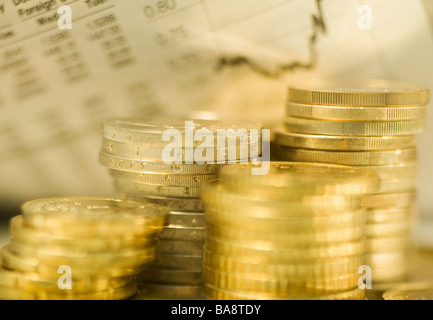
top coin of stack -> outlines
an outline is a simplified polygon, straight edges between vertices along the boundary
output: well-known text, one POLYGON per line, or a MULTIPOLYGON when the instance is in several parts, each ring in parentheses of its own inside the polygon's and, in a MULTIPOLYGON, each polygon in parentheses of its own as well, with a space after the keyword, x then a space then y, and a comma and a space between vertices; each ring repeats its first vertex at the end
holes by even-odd
POLYGON ((139 120, 118 119, 103 122, 103 141, 99 162, 109 168, 115 184, 117 196, 135 200, 151 202, 165 206, 170 209, 169 223, 160 234, 158 257, 138 278, 142 289, 148 292, 147 297, 168 299, 172 298, 181 299, 200 298, 202 290, 201 261, 205 230, 203 214, 203 205, 200 199, 200 187, 202 183, 217 178, 220 167, 227 162, 248 161, 250 157, 258 157, 261 153, 261 126, 256 124, 206 120, 185 120, 167 119, 139 120))
POLYGON ((251 175, 252 164, 227 165, 221 169, 219 182, 208 182, 203 187, 202 196, 206 206, 205 220, 208 226, 204 250, 203 269, 206 297, 210 299, 363 299, 365 291, 358 288, 358 268, 363 264, 365 212, 361 205, 361 195, 376 191, 379 185, 379 177, 372 172, 343 166, 307 163, 281 162, 271 162, 269 173, 265 175, 251 175))
POLYGON ((330 84, 293 88, 289 88, 285 124, 275 135, 275 160, 304 161, 355 166, 376 172, 381 178, 381 187, 376 194, 365 197, 364 202, 368 208, 366 233, 368 238, 366 264, 373 266, 373 281, 397 280, 405 276, 405 252, 408 246, 409 233, 415 210, 414 203, 416 184, 417 165, 415 135, 423 131, 427 105, 429 98, 429 91, 418 87, 383 81, 368 81, 351 86, 347 84, 339 85, 330 84))
POLYGON ((22 214, 11 219, 10 228, 12 238, 10 242, 1 248, 0 285, 0 299, 86 299, 125 299, 135 294, 136 290, 134 276, 143 270, 145 265, 155 258, 157 238, 165 223, 168 212, 166 208, 156 205, 115 199, 93 198, 51 198, 34 200, 22 205, 22 214))

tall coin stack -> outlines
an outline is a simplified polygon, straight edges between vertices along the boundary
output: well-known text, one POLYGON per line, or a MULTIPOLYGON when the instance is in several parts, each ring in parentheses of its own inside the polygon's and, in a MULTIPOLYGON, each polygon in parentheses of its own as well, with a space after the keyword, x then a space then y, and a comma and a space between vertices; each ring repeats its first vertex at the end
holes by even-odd
POLYGON ((421 88, 381 81, 371 81, 351 87, 326 85, 297 88, 289 88, 285 124, 275 134, 275 159, 282 160, 336 164, 353 166, 374 171, 381 177, 381 187, 377 193, 365 197, 364 204, 368 208, 366 229, 367 245, 366 264, 372 267, 373 282, 386 282, 402 280, 406 274, 410 230, 415 217, 415 198, 417 171, 415 135, 423 131, 426 108, 429 98, 429 91, 421 88))
POLYGON ((205 284, 205 296, 209 299, 322 299, 327 300, 364 299, 365 290, 358 287, 358 268, 362 265, 365 248, 364 230, 366 213, 361 203, 361 195, 376 191, 379 186, 379 177, 372 172, 343 166, 292 162, 270 162, 269 174, 263 175, 251 175, 253 164, 246 165, 240 164, 226 166, 221 169, 219 181, 209 182, 202 187, 202 197, 206 206, 207 233, 204 250, 203 273, 205 284))
POLYGON ((117 196, 133 200, 149 202, 165 206, 169 209, 169 223, 162 231, 159 238, 157 260, 138 276, 139 286, 144 298, 167 299, 191 299, 202 298, 202 275, 201 270, 203 246, 205 236, 204 209, 200 196, 200 187, 202 183, 217 178, 219 169, 226 161, 248 161, 250 155, 255 157, 260 155, 261 125, 205 120, 133 120, 117 119, 103 122, 103 145, 100 154, 100 163, 109 168, 114 181, 117 196), (251 135, 235 136, 243 130, 251 135))
POLYGON ((22 205, 22 214, 12 218, 10 223, 11 241, 1 248, 0 283, 0 299, 13 299, 36 300, 43 299, 58 300, 75 299, 82 300, 125 299, 134 295, 137 289, 134 276, 144 269, 144 266, 155 258, 157 237, 166 221, 168 210, 164 207, 136 202, 101 198, 51 198, 34 200, 22 205))

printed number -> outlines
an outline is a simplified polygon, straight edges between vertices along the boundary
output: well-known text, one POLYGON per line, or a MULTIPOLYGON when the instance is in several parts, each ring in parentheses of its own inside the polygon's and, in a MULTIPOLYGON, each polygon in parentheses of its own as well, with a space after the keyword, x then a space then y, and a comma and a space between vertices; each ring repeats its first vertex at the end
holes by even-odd
POLYGON ((169 11, 176 9, 176 1, 174 0, 162 0, 152 4, 154 5, 149 5, 144 8, 144 13, 146 17, 151 18, 152 18, 159 14, 163 14, 169 11))

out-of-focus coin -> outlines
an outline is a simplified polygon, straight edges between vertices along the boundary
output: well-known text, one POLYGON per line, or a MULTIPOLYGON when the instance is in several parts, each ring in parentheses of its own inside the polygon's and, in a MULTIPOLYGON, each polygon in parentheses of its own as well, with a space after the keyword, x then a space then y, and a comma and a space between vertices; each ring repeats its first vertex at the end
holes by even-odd
POLYGON ((344 242, 357 241, 364 238, 364 226, 359 226, 351 228, 344 228, 340 229, 319 231, 317 232, 310 230, 307 232, 301 230, 295 233, 282 234, 276 233, 256 232, 223 226, 215 224, 207 223, 207 233, 208 237, 213 237, 219 239, 223 239, 234 244, 256 246, 260 247, 272 245, 278 243, 281 248, 287 248, 303 246, 309 246, 323 244, 328 244, 338 242, 344 242))
POLYGON ((398 252, 407 251, 410 245, 408 237, 401 237, 399 238, 373 238, 367 239, 366 244, 366 251, 369 252, 379 253, 394 252, 398 252))
POLYGON ((395 208, 413 206, 415 203, 416 195, 415 190, 411 190, 411 191, 395 193, 389 193, 375 194, 367 195, 362 197, 362 204, 366 207, 372 208, 385 207, 397 207, 395 208))
POLYGON ((427 112, 427 108, 424 106, 402 106, 370 107, 348 106, 332 106, 316 105, 298 104, 288 102, 286 105, 286 115, 292 117, 312 119, 331 120, 368 121, 391 121, 406 120, 425 119, 427 112))
MULTIPOLYGON (((406 180, 411 179, 415 180, 417 178, 417 174, 418 166, 416 161, 412 163, 405 163, 397 165, 393 165, 371 166, 364 166, 359 168, 373 171, 377 173, 381 179, 389 180, 406 180)), ((384 181, 382 180, 381 183, 384 181)))
POLYGON ((288 101, 294 103, 320 105, 355 106, 371 106, 375 107, 386 106, 409 106, 426 105, 429 100, 429 90, 411 85, 378 80, 370 80, 351 84, 345 83, 329 83, 331 82, 311 84, 300 87, 292 87, 288 88, 288 101))
POLYGON ((99 161, 101 165, 113 169, 128 171, 147 173, 174 174, 217 174, 222 165, 223 164, 213 164, 205 163, 201 165, 193 164, 183 164, 171 163, 167 164, 163 162, 139 160, 109 154, 101 151, 99 155, 99 161))
POLYGON ((204 288, 204 293, 207 299, 216 300, 364 300, 365 295, 365 291, 358 288, 351 290, 343 292, 333 294, 321 295, 311 295, 307 296, 303 295, 291 295, 285 296, 272 294, 268 294, 255 292, 246 292, 226 290, 220 288, 212 285, 207 284, 204 288))
POLYGON ((348 152, 344 151, 334 151, 314 150, 290 148, 285 148, 276 146, 275 149, 276 155, 278 159, 286 159, 289 161, 312 162, 356 166, 399 165, 409 163, 413 163, 417 158, 416 148, 399 149, 395 150, 381 151, 352 151, 348 152))
POLYGON ((153 203, 159 205, 166 207, 171 210, 178 211, 187 211, 200 212, 204 211, 204 204, 201 199, 189 198, 162 197, 154 196, 150 196, 145 194, 133 193, 124 193, 119 195, 119 197, 128 199, 136 201, 147 202, 153 203))
POLYGON ((204 241, 192 241, 170 240, 159 240, 158 245, 158 251, 162 254, 166 254, 195 255, 197 256, 202 254, 203 247, 204 241))
POLYGON ((203 299, 203 285, 191 285, 193 286, 185 285, 173 285, 150 283, 145 284, 140 284, 139 289, 141 292, 142 298, 147 299, 176 299, 174 300, 183 299, 203 299))
POLYGON ((10 221, 10 230, 12 238, 22 243, 37 247, 54 248, 64 248, 64 250, 70 250, 70 252, 98 252, 105 251, 109 252, 132 248, 143 248, 156 245, 157 238, 136 237, 132 235, 116 236, 108 235, 103 237, 91 236, 84 238, 80 238, 69 235, 65 233, 61 235, 53 234, 47 231, 34 229, 24 223, 23 215, 14 216, 10 221))
POLYGON ((42 229, 49 229, 53 234, 58 233, 66 233, 72 235, 78 235, 137 234, 150 234, 158 231, 164 226, 168 212, 167 208, 151 204, 146 204, 132 201, 116 199, 92 198, 48 198, 35 200, 24 203, 21 207, 26 223, 35 228, 42 229))
POLYGON ((295 195, 292 199, 288 193, 283 201, 262 199, 246 194, 239 194, 232 191, 217 181, 212 181, 202 185, 201 197, 206 202, 208 207, 216 208, 234 213, 240 217, 249 217, 269 219, 288 219, 292 218, 297 219, 323 219, 329 218, 332 214, 338 216, 345 213, 357 211, 361 206, 361 200, 358 196, 330 195, 295 195))
POLYGON ((400 148, 404 148, 413 147, 415 144, 415 138, 413 135, 405 136, 379 136, 375 137, 345 136, 319 135, 296 133, 287 131, 285 128, 280 128, 275 131, 275 136, 274 140, 275 144, 286 147, 322 150, 349 151, 359 151, 392 150, 400 148))
POLYGON ((243 261, 247 261, 261 263, 281 264, 286 262, 303 261, 308 261, 320 259, 326 259, 344 257, 359 256, 365 253, 365 241, 358 241, 332 244, 330 245, 320 245, 312 247, 307 247, 283 248, 277 243, 273 246, 259 248, 251 246, 233 243, 220 239, 208 237, 205 242, 205 249, 215 254, 224 256, 235 257, 243 261))
POLYGON ((433 300, 433 283, 430 281, 423 282, 416 282, 397 285, 391 289, 384 292, 383 297, 386 300, 433 300))
POLYGON ((412 190, 416 188, 417 184, 417 180, 415 179, 393 179, 389 180, 384 178, 381 182, 380 189, 379 187, 378 193, 388 193, 403 192, 412 190))
POLYGON ((160 268, 172 269, 181 270, 198 271, 201 269, 202 259, 202 255, 195 256, 191 255, 165 254, 159 253, 156 257, 154 261, 149 266, 160 268))
POLYGON ((298 277, 321 278, 332 276, 346 275, 356 273, 358 269, 363 263, 362 255, 338 258, 318 259, 311 262, 298 262, 294 263, 284 262, 272 263, 272 261, 260 258, 256 260, 252 259, 249 261, 244 257, 219 255, 206 249, 204 249, 203 264, 224 272, 238 274, 246 274, 251 273, 258 274, 265 273, 283 277, 298 277))
POLYGON ((403 207, 401 208, 397 207, 377 208, 372 208, 367 210, 367 223, 382 223, 403 222, 412 221, 416 214, 416 208, 412 206, 410 207, 403 207))
POLYGON ((171 211, 170 210, 168 217, 168 224, 172 226, 191 227, 204 227, 205 225, 204 213, 189 212, 171 211))
POLYGON ((206 220, 210 222, 233 227, 245 230, 264 232, 286 233, 291 232, 298 232, 298 230, 313 230, 318 231, 355 227, 364 224, 366 218, 365 207, 354 211, 347 211, 346 213, 324 216, 290 217, 277 219, 265 218, 258 218, 245 215, 238 215, 236 210, 231 210, 227 211, 209 206, 206 209, 206 220))
POLYGON ((286 296, 287 295, 315 295, 335 293, 352 289, 357 287, 360 275, 357 273, 346 276, 336 277, 330 277, 321 279, 313 278, 295 277, 284 278, 278 277, 272 278, 271 275, 265 275, 255 278, 248 278, 243 276, 220 272, 204 265, 202 268, 203 277, 206 284, 212 285, 223 289, 237 291, 244 291, 258 293, 263 293, 286 296))
POLYGON ((171 240, 192 241, 204 241, 206 232, 204 227, 189 227, 170 226, 166 226, 161 232, 158 239, 165 240, 171 240))
POLYGON ((269 172, 265 175, 254 175, 254 164, 234 164, 223 167, 220 172, 220 181, 229 188, 232 188, 241 193, 245 190, 251 193, 256 189, 260 192, 267 190, 266 195, 268 199, 273 193, 276 199, 286 199, 294 194, 299 195, 326 194, 344 194, 349 195, 375 192, 379 186, 379 178, 376 174, 369 171, 349 167, 327 164, 310 163, 288 162, 269 162, 269 172))
POLYGON ((379 238, 396 237, 400 237, 409 236, 412 228, 412 223, 411 219, 406 221, 400 222, 378 223, 367 223, 365 229, 365 233, 366 237, 371 238, 379 238))
POLYGON ((136 276, 138 283, 147 282, 154 283, 158 283, 170 285, 201 285, 203 281, 201 271, 180 270, 159 268, 146 268, 143 272, 136 276))

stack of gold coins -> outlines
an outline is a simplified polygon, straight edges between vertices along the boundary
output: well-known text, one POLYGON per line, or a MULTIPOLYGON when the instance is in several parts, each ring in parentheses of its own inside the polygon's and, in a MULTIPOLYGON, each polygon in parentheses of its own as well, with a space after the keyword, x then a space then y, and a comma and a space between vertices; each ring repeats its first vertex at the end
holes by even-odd
POLYGON ((423 131, 426 108, 430 92, 421 88, 380 81, 372 81, 351 87, 344 86, 317 86, 298 88, 289 88, 286 112, 285 126, 276 132, 274 158, 278 160, 301 161, 346 165, 353 166, 374 171, 381 177, 381 186, 378 192, 365 198, 365 204, 368 208, 366 234, 368 239, 367 244, 366 264, 373 268, 373 282, 399 281, 404 278, 407 270, 406 256, 409 243, 409 235, 415 215, 415 200, 417 165, 415 135, 423 131))
POLYGON ((158 235, 166 222, 168 210, 160 206, 131 201, 99 198, 51 198, 31 201, 22 205, 22 214, 12 218, 10 223, 11 241, 1 248, 0 283, 0 299, 51 299, 55 300, 74 299, 84 300, 125 299, 134 295, 137 289, 134 276, 143 270, 145 265, 155 258, 158 235))
POLYGON ((205 228, 203 213, 204 208, 200 196, 200 187, 203 182, 217 178, 219 169, 225 162, 248 161, 250 155, 256 157, 260 155, 261 125, 205 120, 176 120, 166 119, 140 120, 116 119, 103 122, 103 145, 100 154, 100 163, 109 168, 114 181, 117 196, 140 201, 146 201, 166 206, 169 210, 169 223, 160 234, 156 261, 150 264, 148 268, 138 276, 140 289, 144 297, 159 299, 189 299, 202 298, 202 281, 201 267, 205 228))
POLYGON ((344 166, 289 162, 271 162, 268 175, 251 175, 251 169, 255 166, 241 164, 227 165, 221 169, 219 181, 209 182, 202 187, 202 197, 206 205, 205 217, 208 229, 204 248, 203 275, 205 282, 205 296, 211 299, 363 299, 365 292, 357 286, 361 275, 358 271, 363 262, 365 243, 364 229, 366 212, 361 203, 361 195, 376 191, 379 186, 379 177, 373 172, 344 166))

